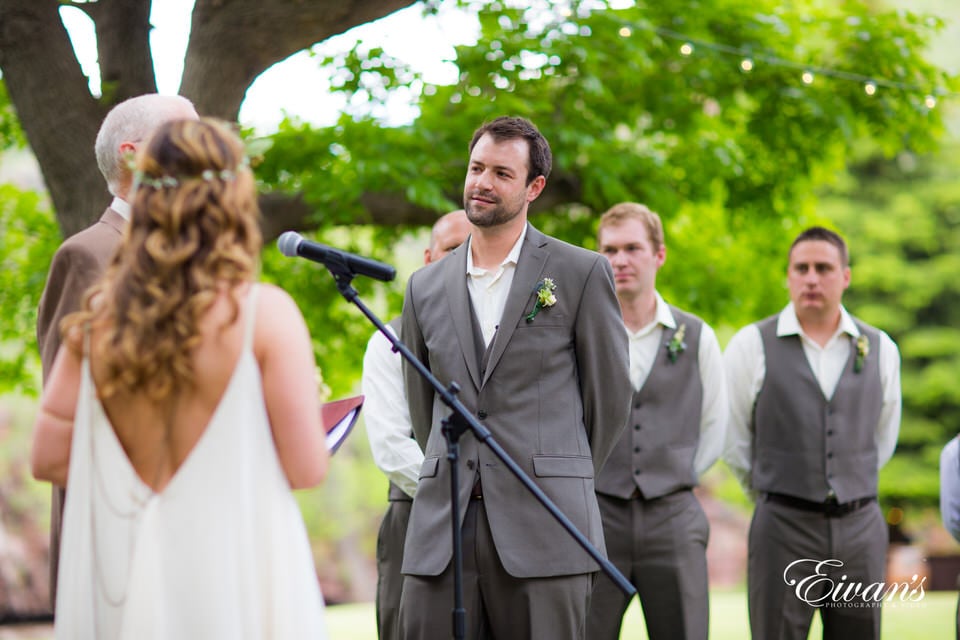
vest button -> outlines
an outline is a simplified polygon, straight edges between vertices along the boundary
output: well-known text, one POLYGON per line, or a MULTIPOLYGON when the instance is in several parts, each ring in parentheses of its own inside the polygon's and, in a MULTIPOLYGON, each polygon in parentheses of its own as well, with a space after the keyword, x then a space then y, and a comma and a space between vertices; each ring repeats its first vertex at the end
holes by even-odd
POLYGON ((641 429, 641 425, 640 424, 636 424, 634 427, 635 430, 638 431, 641 429))
POLYGON ((641 470, 639 469, 635 469, 634 471, 634 475, 638 476, 641 475, 641 470))
POLYGON ((828 451, 826 457, 829 459, 833 457, 833 453, 828 451))
POLYGON ((834 432, 834 430, 832 429, 828 429, 826 433, 827 436, 832 436, 834 432))
POLYGON ((642 403, 639 399, 634 402, 634 408, 640 408, 642 404, 642 403))
POLYGON ((475 463, 473 459, 469 459, 468 461, 467 459, 466 465, 469 470, 473 470, 475 467, 475 463))
POLYGON ((641 447, 637 446, 633 448, 635 453, 639 453, 641 451, 641 447))
POLYGON ((481 419, 485 419, 488 415, 486 411, 482 410, 478 410, 477 417, 481 419))

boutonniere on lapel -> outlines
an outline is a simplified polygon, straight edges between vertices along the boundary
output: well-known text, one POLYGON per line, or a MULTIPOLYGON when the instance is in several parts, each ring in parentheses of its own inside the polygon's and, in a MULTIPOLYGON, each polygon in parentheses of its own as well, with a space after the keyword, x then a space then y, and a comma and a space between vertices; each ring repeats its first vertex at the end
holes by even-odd
POLYGON ((856 353, 854 364, 854 373, 860 373, 863 368, 866 359, 869 354, 870 348, 869 338, 864 334, 861 333, 857 338, 855 343, 856 353))
POLYGON ((536 284, 535 288, 536 298, 535 304, 533 309, 525 318, 528 323, 532 322, 541 309, 547 308, 552 306, 558 301, 554 293, 556 286, 552 278, 545 278, 536 284))
POLYGON ((682 322, 679 327, 671 338, 666 344, 666 349, 668 353, 668 357, 671 363, 675 363, 680 355, 686 350, 686 345, 684 341, 686 325, 682 322))

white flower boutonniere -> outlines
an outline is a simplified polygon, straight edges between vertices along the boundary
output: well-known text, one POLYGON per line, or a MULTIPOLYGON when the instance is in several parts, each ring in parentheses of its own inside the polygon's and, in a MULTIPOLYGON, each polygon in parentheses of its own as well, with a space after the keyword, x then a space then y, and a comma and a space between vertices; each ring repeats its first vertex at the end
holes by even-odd
POLYGON ((558 301, 554 293, 556 286, 552 278, 545 278, 537 283, 535 290, 537 296, 533 310, 525 317, 527 323, 532 322, 541 309, 553 306, 558 301))
POLYGON ((672 337, 666 344, 666 348, 668 353, 668 357, 671 363, 675 363, 680 355, 685 351, 686 345, 684 341, 685 333, 685 324, 682 322, 672 337))
POLYGON ((854 373, 860 373, 864 365, 866 359, 869 354, 870 348, 869 338, 864 334, 860 334, 857 338, 855 343, 856 349, 856 354, 854 364, 854 373))

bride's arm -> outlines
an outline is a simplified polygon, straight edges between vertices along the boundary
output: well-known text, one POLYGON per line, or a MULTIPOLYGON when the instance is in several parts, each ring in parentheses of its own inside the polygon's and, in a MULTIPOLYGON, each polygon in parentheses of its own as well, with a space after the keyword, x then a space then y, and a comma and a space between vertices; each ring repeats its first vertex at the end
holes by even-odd
POLYGON ((75 412, 79 391, 81 372, 81 360, 78 354, 65 345, 60 347, 49 379, 42 394, 40 409, 34 425, 31 461, 33 475, 36 479, 47 481, 60 486, 66 486, 69 466, 75 412))
POLYGON ((307 488, 320 484, 326 475, 329 456, 321 416, 314 354, 310 336, 301 312, 292 298, 284 291, 271 285, 261 284, 254 338, 254 351, 261 369, 265 404, 281 466, 292 489, 307 488))

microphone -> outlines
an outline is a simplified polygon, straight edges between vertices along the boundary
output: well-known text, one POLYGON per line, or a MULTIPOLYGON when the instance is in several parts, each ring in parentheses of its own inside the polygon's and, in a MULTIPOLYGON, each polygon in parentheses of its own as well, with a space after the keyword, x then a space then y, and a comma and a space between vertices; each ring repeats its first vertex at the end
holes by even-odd
POLYGON ((280 252, 287 257, 301 257, 323 264, 333 271, 338 267, 345 267, 352 275, 363 275, 381 281, 392 281, 397 273, 394 267, 384 263, 307 240, 294 231, 287 231, 280 235, 277 242, 280 252))

